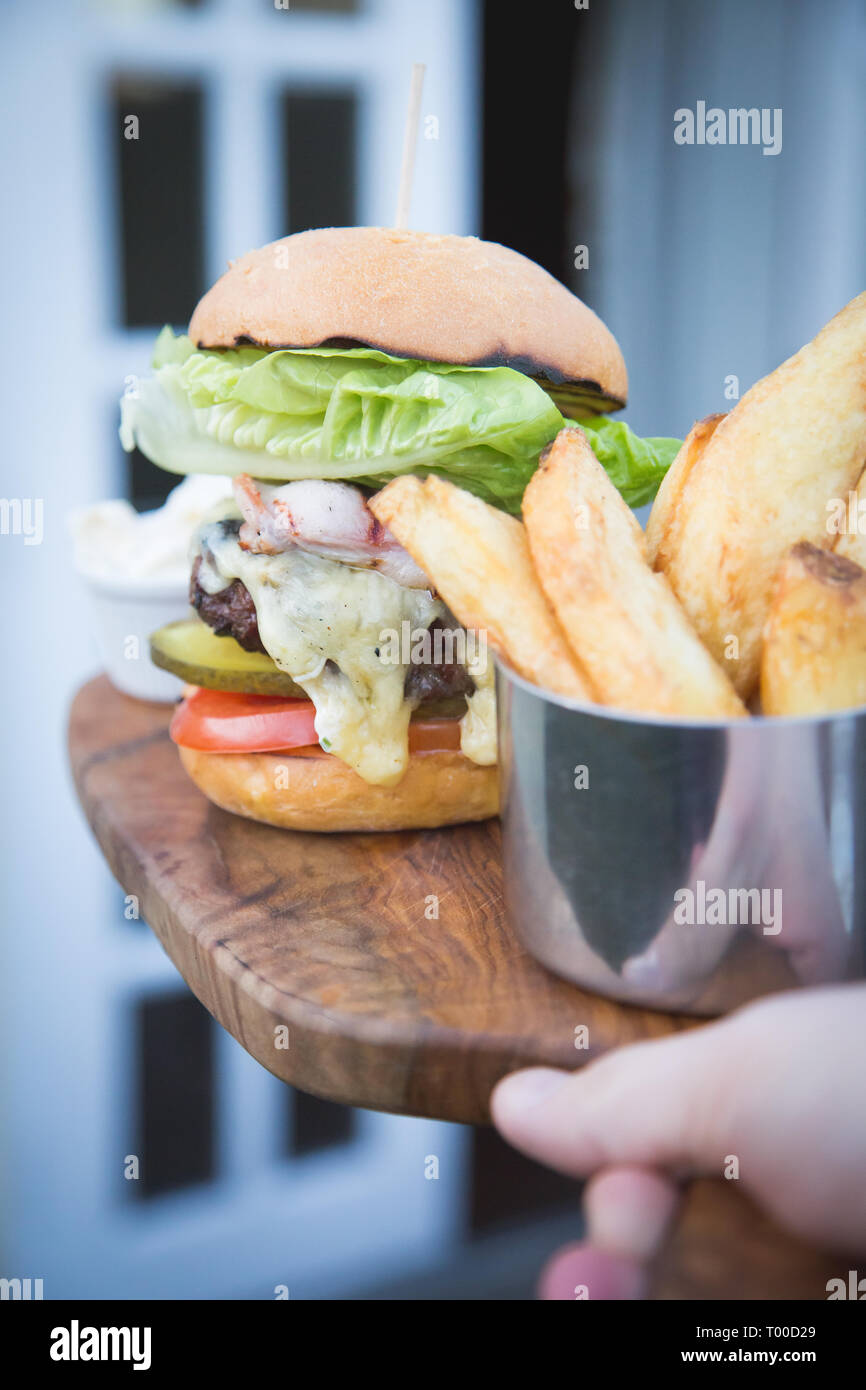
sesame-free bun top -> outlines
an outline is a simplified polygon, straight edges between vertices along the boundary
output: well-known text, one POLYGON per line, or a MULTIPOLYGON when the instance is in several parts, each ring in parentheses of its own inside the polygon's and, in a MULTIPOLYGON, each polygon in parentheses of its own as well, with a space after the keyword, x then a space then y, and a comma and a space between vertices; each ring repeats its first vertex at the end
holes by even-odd
POLYGON ((461 364, 510 366, 538 379, 564 406, 614 409, 626 402, 628 374, 614 335, 584 303, 533 261, 506 247, 474 238, 373 227, 313 229, 286 237, 238 258, 200 301, 189 324, 189 336, 199 348, 228 348, 246 344, 266 348, 367 345, 397 356, 461 364))

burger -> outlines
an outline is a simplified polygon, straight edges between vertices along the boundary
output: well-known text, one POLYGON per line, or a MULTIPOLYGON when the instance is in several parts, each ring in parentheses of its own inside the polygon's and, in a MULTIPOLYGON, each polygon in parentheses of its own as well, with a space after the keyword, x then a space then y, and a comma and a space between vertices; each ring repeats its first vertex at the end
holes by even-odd
POLYGON ((190 599, 196 617, 162 630, 152 638, 152 658, 186 682, 170 731, 189 776, 211 800, 227 810, 278 826, 315 831, 394 830, 477 820, 496 814, 498 800, 495 702, 492 665, 481 634, 464 631, 411 557, 372 515, 367 499, 399 473, 437 474, 514 515, 541 452, 568 419, 579 419, 600 459, 630 503, 649 499, 669 461, 662 441, 640 440, 608 414, 626 403, 627 373, 616 340, 596 315, 541 267, 510 249, 473 238, 377 228, 315 229, 284 238, 238 259, 198 303, 185 336, 164 328, 156 343, 152 371, 122 402, 121 441, 174 474, 229 474, 233 495, 210 512, 192 541, 190 599))

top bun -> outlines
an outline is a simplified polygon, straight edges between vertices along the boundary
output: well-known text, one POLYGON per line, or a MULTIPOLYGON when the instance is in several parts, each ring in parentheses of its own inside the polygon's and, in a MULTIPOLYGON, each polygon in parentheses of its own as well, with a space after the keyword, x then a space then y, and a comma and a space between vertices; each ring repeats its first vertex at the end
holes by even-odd
POLYGON ((269 348, 366 345, 400 357, 485 366, 506 365, 538 379, 564 407, 610 410, 625 404, 628 380, 622 355, 614 336, 586 305, 532 260, 498 244, 473 238, 373 227, 315 229, 285 237, 239 258, 199 302, 189 325, 189 335, 199 348, 230 348, 246 344, 269 348))

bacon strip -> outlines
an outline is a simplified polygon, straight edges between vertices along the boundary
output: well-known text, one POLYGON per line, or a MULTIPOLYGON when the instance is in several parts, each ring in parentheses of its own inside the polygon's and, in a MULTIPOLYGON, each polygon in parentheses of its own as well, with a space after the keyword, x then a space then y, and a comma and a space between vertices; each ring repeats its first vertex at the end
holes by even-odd
POLYGON ((255 482, 249 475, 241 474, 233 480, 234 496, 244 519, 239 535, 240 545, 254 553, 277 554, 294 546, 357 567, 376 569, 404 587, 432 590, 431 582, 388 529, 373 516, 361 491, 350 484, 320 480, 304 480, 276 486, 255 482))

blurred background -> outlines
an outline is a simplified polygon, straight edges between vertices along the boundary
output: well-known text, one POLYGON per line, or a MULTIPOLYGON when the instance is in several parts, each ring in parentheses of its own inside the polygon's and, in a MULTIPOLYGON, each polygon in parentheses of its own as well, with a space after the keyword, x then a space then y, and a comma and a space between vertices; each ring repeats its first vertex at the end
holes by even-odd
POLYGON ((411 226, 497 239, 536 259, 601 313, 621 342, 632 377, 628 419, 639 433, 682 436, 696 417, 723 408, 803 343, 866 282, 866 0, 610 0, 513 2, 509 0, 122 0, 6 0, 0 11, 4 303, 4 497, 45 499, 43 544, 0 534, 4 627, 2 1032, 0 1043, 0 1276, 43 1278, 45 1297, 270 1298, 280 1283, 298 1298, 513 1298, 529 1296, 545 1253, 580 1230, 577 1189, 511 1154, 491 1132, 348 1110, 288 1090, 254 1063, 190 995, 143 922, 126 919, 124 901, 81 819, 65 766, 65 720, 72 692, 98 665, 64 523, 70 507, 115 495, 145 508, 161 501, 174 480, 119 448, 117 401, 129 376, 145 371, 157 327, 182 323, 229 258, 292 230, 392 220, 411 61, 427 62, 411 226), (680 146, 673 139, 675 110, 716 106, 782 109, 783 149, 770 157, 757 146, 680 146), (141 1156, 142 1179, 124 1180, 125 1155, 141 1156), (426 1154, 440 1157, 440 1181, 424 1181, 426 1154))

